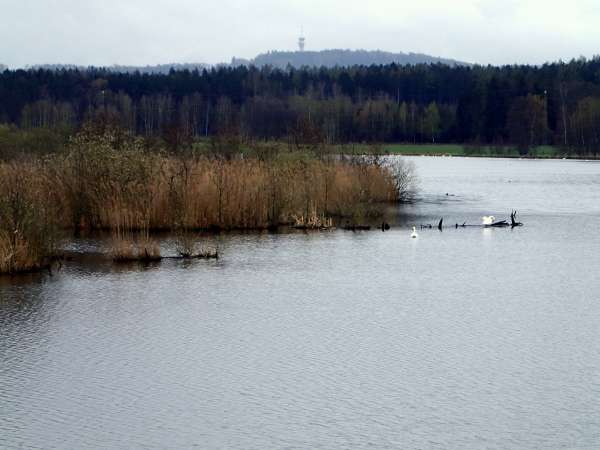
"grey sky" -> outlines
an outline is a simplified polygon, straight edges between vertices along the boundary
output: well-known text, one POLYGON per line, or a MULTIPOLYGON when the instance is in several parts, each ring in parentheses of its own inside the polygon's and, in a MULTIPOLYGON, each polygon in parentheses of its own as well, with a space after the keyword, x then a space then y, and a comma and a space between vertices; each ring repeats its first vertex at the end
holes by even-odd
POLYGON ((357 48, 424 53, 472 62, 497 64, 514 63, 535 63, 598 54, 600 39, 600 0, 594 0, 339 0, 76 0, 0 0, 0 62, 13 67, 43 63, 63 63, 103 65, 118 64, 138 65, 177 62, 229 62, 232 56, 251 57, 268 50, 293 50, 302 25, 307 39, 307 49, 357 48))

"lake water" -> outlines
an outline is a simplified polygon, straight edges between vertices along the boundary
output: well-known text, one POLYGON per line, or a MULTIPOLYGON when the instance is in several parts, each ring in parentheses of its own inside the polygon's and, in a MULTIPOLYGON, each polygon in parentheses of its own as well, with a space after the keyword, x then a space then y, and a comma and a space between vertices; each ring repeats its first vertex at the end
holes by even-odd
MULTIPOLYGON (((232 448, 236 449, 353 448, 600 448, 600 162, 440 158, 413 158, 420 178, 420 202, 390 213, 392 231, 225 235, 214 239, 222 256, 218 261, 166 262, 149 266, 120 266, 94 261, 68 264, 58 275, 0 279, 0 448, 232 448), (517 208, 522 228, 419 230, 419 239, 410 239, 410 225, 425 223, 479 223, 482 214, 505 218, 517 208)), ((73 249, 95 249, 101 242, 83 240, 72 243, 73 249)))

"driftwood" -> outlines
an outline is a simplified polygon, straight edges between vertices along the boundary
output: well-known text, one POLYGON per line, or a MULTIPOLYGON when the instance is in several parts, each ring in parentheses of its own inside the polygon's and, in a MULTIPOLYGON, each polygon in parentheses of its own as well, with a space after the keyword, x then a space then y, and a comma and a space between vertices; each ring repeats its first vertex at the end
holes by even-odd
POLYGON ((177 256, 153 256, 147 254, 136 257, 125 257, 113 258, 113 261, 117 263, 130 263, 135 262, 146 263, 159 262, 163 260, 184 260, 207 259, 218 259, 219 257, 218 251, 213 252, 209 252, 194 254, 181 253, 177 256))
POLYGON ((516 219, 517 217, 517 212, 516 210, 511 212, 511 225, 512 227, 523 226, 523 223, 519 222, 518 223, 516 219))
POLYGON ((147 263, 158 262, 165 258, 164 257, 158 256, 150 256, 147 254, 143 255, 137 256, 117 256, 112 258, 113 262, 118 263, 129 263, 136 262, 147 263))
POLYGON ((367 225, 350 225, 348 224, 343 227, 344 230, 349 231, 354 231, 352 232, 359 231, 369 231, 371 228, 371 226, 367 225))
MULTIPOLYGON (((511 212, 510 219, 510 223, 506 220, 497 221, 489 225, 485 224, 467 224, 465 221, 461 224, 457 223, 453 226, 457 229, 460 228, 474 227, 479 228, 501 228, 508 227, 515 228, 513 227, 523 226, 523 223, 517 221, 517 210, 511 212)), ((443 217, 439 222, 438 229, 442 230, 443 221, 443 217)), ((426 228, 434 228, 430 225, 421 225, 421 229, 426 228)))
MULTIPOLYGON (((432 229, 435 227, 431 224, 421 224, 420 227, 422 229, 432 229)), ((438 223, 437 227, 441 232, 443 229, 443 219, 442 217, 438 223)))
POLYGON ((180 252, 179 256, 173 257, 166 257, 164 258, 173 259, 182 259, 186 260, 195 259, 218 259, 219 257, 218 250, 213 251, 215 252, 209 252, 211 251, 194 254, 180 252))

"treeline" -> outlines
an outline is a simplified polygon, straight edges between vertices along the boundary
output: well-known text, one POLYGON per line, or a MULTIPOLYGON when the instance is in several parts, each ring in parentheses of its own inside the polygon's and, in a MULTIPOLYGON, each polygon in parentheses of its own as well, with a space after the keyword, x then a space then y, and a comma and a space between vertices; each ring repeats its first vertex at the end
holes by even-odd
POLYGON ((597 156, 600 142, 600 61, 598 57, 591 60, 582 59, 539 66, 474 67, 437 65, 400 66, 396 65, 342 68, 275 69, 271 68, 223 67, 200 71, 172 71, 168 74, 115 73, 107 70, 5 71, 0 74, 0 123, 5 123, 4 134, 9 133, 11 127, 26 130, 58 130, 63 134, 79 129, 83 123, 102 117, 109 117, 131 133, 161 140, 171 149, 180 149, 202 136, 234 135, 244 140, 306 139, 307 133, 313 139, 329 143, 364 142, 459 143, 517 146, 523 154, 537 145, 555 145, 572 154, 597 156))

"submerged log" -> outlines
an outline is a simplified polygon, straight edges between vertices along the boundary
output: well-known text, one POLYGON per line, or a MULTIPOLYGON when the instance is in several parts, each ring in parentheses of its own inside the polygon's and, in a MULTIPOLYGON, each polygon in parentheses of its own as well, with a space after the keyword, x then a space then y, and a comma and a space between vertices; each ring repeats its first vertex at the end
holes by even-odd
POLYGON ((508 227, 509 225, 507 221, 505 220, 501 220, 503 221, 498 221, 493 223, 490 225, 485 225, 488 227, 508 227))
POLYGON ((359 231, 369 231, 371 228, 371 226, 367 225, 346 225, 342 228, 347 231, 354 231, 352 232, 359 231))
MULTIPOLYGON (((514 227, 523 226, 523 223, 516 221, 517 211, 512 211, 510 217, 511 220, 510 223, 506 220, 497 221, 493 223, 489 224, 467 224, 465 221, 461 224, 455 222, 454 229, 471 227, 474 228, 495 228, 514 227)), ((421 229, 428 228, 432 228, 432 225, 421 225, 421 229)), ((438 227, 441 231, 443 224, 443 219, 441 219, 438 227)))
POLYGON ((163 259, 178 259, 182 260, 205 259, 219 259, 219 254, 217 249, 213 252, 207 251, 208 252, 203 252, 195 254, 184 253, 180 253, 179 256, 164 257, 163 259))
POLYGON ((117 256, 112 258, 113 262, 118 263, 128 263, 137 262, 144 263, 159 262, 166 257, 158 256, 153 256, 141 255, 139 256, 117 256))
POLYGON ((177 256, 160 256, 144 255, 128 257, 116 257, 112 259, 116 263, 134 263, 132 262, 146 263, 159 262, 163 260, 183 260, 206 259, 219 259, 218 250, 213 252, 206 252, 195 254, 190 254, 182 253, 177 256))

